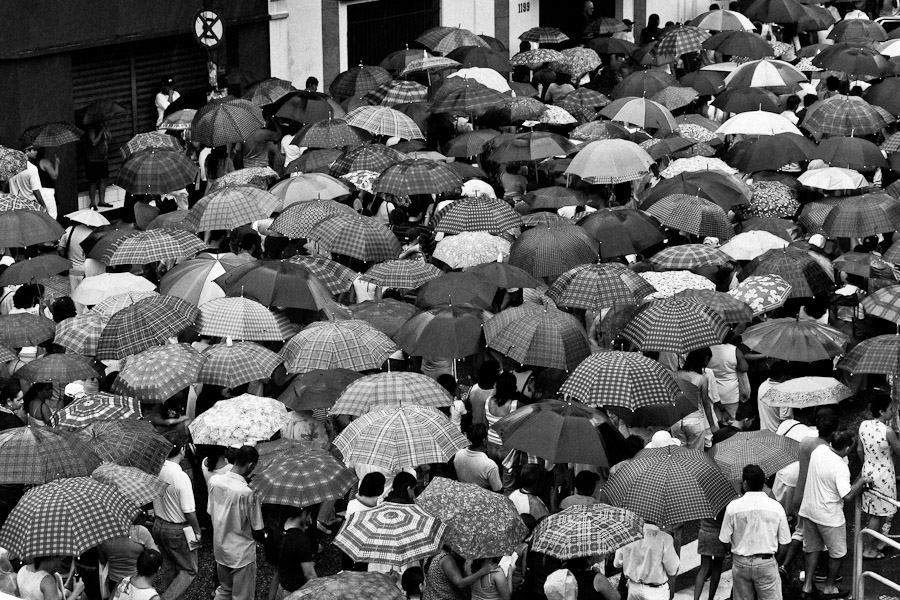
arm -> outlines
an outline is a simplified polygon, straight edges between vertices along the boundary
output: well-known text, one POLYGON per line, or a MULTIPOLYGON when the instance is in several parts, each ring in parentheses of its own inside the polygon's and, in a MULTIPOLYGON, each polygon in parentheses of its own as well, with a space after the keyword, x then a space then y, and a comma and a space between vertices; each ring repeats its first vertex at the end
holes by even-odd
POLYGON ((309 581, 317 578, 317 574, 315 570, 315 565, 313 561, 301 563, 301 567, 306 578, 309 581))
POLYGON ((489 483, 492 491, 496 492, 500 492, 502 488, 502 482, 499 474, 499 470, 495 463, 489 472, 489 483))
MULTIPOLYGON (((856 446, 858 457, 861 461, 865 461, 865 453, 862 440, 858 433, 857 437, 857 441, 856 446)), ((887 433, 893 433, 889 428, 887 433)), ((890 437, 888 437, 888 441, 890 442, 890 437)), ((892 448, 893 451, 893 445, 892 448)))
POLYGON ((595 575, 593 583, 594 590, 599 593, 603 600, 620 600, 620 595, 618 591, 603 574, 599 573, 595 575))
POLYGON ((893 429, 888 426, 886 433, 887 440, 895 456, 900 456, 900 441, 897 436, 893 429))
POLYGON ((200 546, 201 534, 201 529, 195 512, 191 512, 189 513, 185 513, 185 519, 194 531, 197 540, 192 550, 197 548, 200 546))
POLYGON ((446 556, 440 561, 440 566, 444 574, 454 587, 461 590, 469 587, 486 574, 490 573, 494 565, 489 564, 485 565, 478 571, 464 577, 460 572, 456 563, 451 557, 446 556))
POLYGON ((47 208, 46 202, 43 198, 42 193, 40 187, 32 190, 33 193, 38 203, 46 210, 47 208))
POLYGON ((844 502, 851 502, 865 489, 868 484, 873 482, 872 477, 862 477, 861 475, 853 485, 848 493, 842 497, 844 502))
POLYGON ((58 177, 59 172, 58 169, 60 161, 59 155, 57 156, 54 161, 47 159, 42 160, 41 163, 44 167, 44 169, 51 178, 51 179, 56 180, 58 177))
POLYGON ((500 600, 510 600, 511 590, 511 585, 510 580, 512 572, 512 567, 508 575, 505 575, 501 569, 494 570, 491 575, 493 582, 497 588, 498 594, 500 600))
POLYGON ((735 353, 736 357, 736 372, 748 372, 748 364, 747 360, 744 356, 743 352, 738 348, 737 348, 735 353))

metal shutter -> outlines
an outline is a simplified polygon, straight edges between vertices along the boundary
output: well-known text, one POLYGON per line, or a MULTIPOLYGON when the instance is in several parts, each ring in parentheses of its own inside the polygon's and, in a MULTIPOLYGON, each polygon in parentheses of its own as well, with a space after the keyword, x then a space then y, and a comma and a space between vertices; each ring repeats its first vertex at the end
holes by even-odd
POLYGON ((347 21, 348 65, 351 67, 359 64, 376 65, 388 54, 413 42, 415 38, 425 30, 440 25, 440 0, 380 0, 378 1, 347 5, 347 21))

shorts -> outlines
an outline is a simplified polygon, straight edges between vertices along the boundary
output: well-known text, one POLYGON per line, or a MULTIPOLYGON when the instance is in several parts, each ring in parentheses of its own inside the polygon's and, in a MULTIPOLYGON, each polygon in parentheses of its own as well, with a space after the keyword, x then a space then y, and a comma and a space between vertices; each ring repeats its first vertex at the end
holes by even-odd
POLYGON ((803 517, 798 516, 796 524, 794 530, 792 534, 792 541, 796 541, 803 542, 804 538, 803 531, 803 524, 805 520, 803 517))
POLYGON ((843 558, 847 553, 846 523, 839 526, 827 526, 816 523, 808 519, 803 519, 803 549, 805 553, 818 552, 828 549, 829 558, 843 558))
POLYGON ((87 162, 85 166, 85 172, 87 181, 96 181, 107 178, 109 177, 108 162, 87 162))
POLYGON ((723 557, 727 556, 729 551, 728 546, 720 541, 717 533, 713 533, 700 528, 698 538, 697 553, 702 556, 723 557))

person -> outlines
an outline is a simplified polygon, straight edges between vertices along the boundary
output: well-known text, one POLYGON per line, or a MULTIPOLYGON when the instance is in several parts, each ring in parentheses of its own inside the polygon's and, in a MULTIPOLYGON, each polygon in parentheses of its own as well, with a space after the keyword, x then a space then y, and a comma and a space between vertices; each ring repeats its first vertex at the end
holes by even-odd
POLYGON ((55 183, 59 176, 60 157, 57 154, 52 160, 47 156, 46 149, 42 147, 37 149, 36 159, 39 172, 39 176, 41 184, 41 193, 49 215, 55 219, 57 216, 57 206, 55 194, 55 183))
POLYGON ((488 427, 487 434, 487 454, 498 465, 498 469, 502 469, 501 476, 504 491, 511 490, 514 483, 514 477, 512 471, 504 467, 503 463, 512 449, 504 445, 499 434, 493 427, 500 419, 514 411, 518 408, 517 391, 517 383, 514 373, 504 372, 498 376, 494 393, 486 399, 484 408, 488 427))
POLYGON ((155 96, 155 105, 157 112, 157 117, 156 126, 159 127, 161 125, 165 115, 165 111, 171 103, 178 99, 180 95, 174 88, 174 79, 169 77, 162 80, 160 86, 160 90, 155 96))
POLYGON ((304 90, 308 92, 317 92, 319 83, 318 78, 311 76, 306 79, 304 90))
POLYGON ((714 518, 705 518, 700 521, 700 527, 698 533, 697 553, 701 558, 701 563, 695 579, 694 594, 694 600, 700 600, 706 580, 710 580, 709 596, 710 600, 714 600, 724 566, 724 560, 729 552, 727 545, 719 540, 725 510, 724 509, 714 518))
POLYGON ((159 479, 168 484, 163 494, 153 500, 153 508, 156 516, 152 529, 153 536, 157 543, 162 560, 161 585, 161 600, 179 600, 184 598, 186 592, 197 575, 198 563, 197 549, 201 540, 201 530, 196 515, 195 503, 191 481, 180 465, 185 455, 184 445, 174 444, 159 474, 159 479), (185 532, 187 525, 192 528, 195 540, 192 544, 188 542, 185 532))
POLYGON ((784 421, 793 419, 793 410, 789 407, 777 407, 770 405, 766 398, 766 394, 770 391, 776 390, 778 386, 788 380, 789 375, 787 362, 777 361, 771 366, 769 378, 761 383, 758 390, 758 410, 761 430, 766 431, 776 432, 784 421))
MULTIPOLYGON (((897 416, 898 407, 888 394, 880 394, 873 397, 870 403, 870 411, 873 418, 860 423, 858 430, 858 457, 863 461, 862 475, 872 478, 873 482, 872 488, 890 498, 896 499, 896 480, 894 462, 895 457, 900 459, 900 441, 890 424, 897 416)), ((895 514, 896 506, 864 490, 862 497, 862 510, 869 516, 867 528, 880 532, 886 519, 895 514)), ((867 536, 863 557, 877 559, 885 557, 878 547, 879 542, 867 536)))
POLYGON ((358 492, 355 497, 348 502, 346 510, 346 517, 349 518, 354 513, 368 510, 377 506, 384 492, 386 480, 384 473, 373 471, 365 475, 360 482, 358 492))
POLYGON ((792 93, 785 101, 785 110, 780 114, 796 126, 799 122, 799 117, 797 113, 801 103, 800 97, 792 93))
POLYGON ((470 574, 463 576, 463 559, 447 547, 443 547, 440 552, 428 561, 425 567, 426 573, 425 584, 423 589, 422 600, 465 600, 469 597, 466 591, 483 576, 491 572, 493 565, 489 563, 482 564, 481 568, 470 574))
POLYGON ((844 595, 834 584, 847 551, 846 523, 843 508, 844 503, 853 501, 873 479, 862 475, 851 485, 849 467, 843 460, 852 450, 856 436, 847 431, 836 432, 823 439, 831 445, 818 445, 810 455, 802 501, 798 515, 803 518, 803 550, 805 554, 805 578, 802 591, 806 594, 844 595), (821 553, 827 550, 829 559, 826 579, 822 588, 814 590, 814 577, 821 553))
POLYGON ((92 123, 86 127, 85 136, 87 143, 85 158, 85 176, 89 184, 89 199, 91 208, 95 210, 99 207, 111 207, 111 204, 105 202, 106 180, 109 176, 108 163, 108 151, 110 135, 105 123, 101 122, 92 123))
POLYGON ((401 577, 401 588, 407 600, 421 600, 423 595, 424 581, 424 573, 421 567, 414 566, 405 570, 401 577))
POLYGON ((675 576, 680 565, 680 560, 675 550, 672 536, 664 532, 655 524, 645 521, 643 528, 643 538, 630 543, 616 550, 613 563, 615 567, 622 568, 623 575, 628 581, 628 600, 670 600, 669 579, 675 576))
POLYGON ((457 479, 464 483, 471 483, 498 493, 503 488, 497 464, 487 455, 486 441, 488 433, 486 426, 481 423, 475 423, 469 427, 466 435, 470 443, 469 447, 458 450, 453 459, 453 464, 457 474, 457 479))
POLYGON ((571 506, 582 505, 590 506, 599 503, 595 496, 596 486, 600 479, 598 474, 587 470, 583 470, 576 475, 574 479, 574 486, 576 493, 572 494, 561 501, 559 506, 561 511, 571 506))
POLYGON ((556 81, 548 86, 547 93, 548 103, 555 104, 562 99, 568 94, 574 91, 575 87, 572 85, 571 76, 566 73, 557 73, 556 81))
POLYGON ((23 400, 27 415, 29 424, 33 426, 48 426, 52 425, 54 411, 53 410, 50 402, 53 392, 53 388, 52 383, 46 382, 40 382, 32 385, 23 396, 23 400))
POLYGON ((278 566, 278 590, 275 595, 276 600, 280 600, 299 589, 309 581, 317 578, 314 561, 315 546, 307 532, 314 518, 314 512, 313 507, 286 507, 285 512, 284 534, 282 538, 278 566))
POLYGON ((538 495, 542 489, 546 479, 544 468, 536 464, 528 464, 523 467, 518 481, 519 487, 509 494, 509 498, 513 503, 521 516, 527 514, 539 520, 550 514, 545 504, 538 495))
POLYGON ((578 17, 576 25, 576 37, 582 37, 585 31, 592 21, 594 10, 594 3, 590 0, 586 0, 582 6, 582 10, 578 17))
MULTIPOLYGON (((725 421, 736 418, 738 405, 741 399, 741 379, 746 380, 749 366, 741 351, 727 339, 726 343, 710 346, 712 356, 708 365, 715 375, 716 389, 720 402, 717 408, 724 413, 719 419, 725 421)), ((747 396, 749 396, 749 382, 747 382, 748 391, 747 396)))
POLYGON ((264 539, 264 526, 259 498, 247 483, 258 461, 260 455, 254 447, 244 445, 238 450, 231 471, 213 476, 209 483, 209 496, 207 509, 213 525, 213 551, 216 562, 219 583, 214 600, 255 600, 257 564, 256 557, 256 542, 264 539))
POLYGON ((628 19, 621 19, 627 30, 615 32, 612 36, 615 39, 619 39, 634 43, 635 41, 633 30, 633 22, 628 19))
POLYGON ((659 15, 654 13, 648 17, 647 26, 641 30, 640 39, 640 45, 646 45, 655 42, 660 33, 660 19, 659 15))
POLYGON ((27 158, 26 169, 11 177, 8 181, 10 193, 38 203, 42 207, 49 212, 48 206, 46 200, 43 195, 40 171, 36 163, 38 151, 33 145, 28 145, 23 150, 27 158))
POLYGON ((406 471, 400 471, 394 478, 392 484, 391 489, 385 498, 385 502, 390 502, 404 504, 413 504, 415 497, 415 488, 417 484, 417 480, 416 476, 406 471))
MULTIPOLYGON (((775 554, 783 554, 791 536, 784 508, 764 492, 765 474, 758 465, 752 464, 744 467, 742 471, 742 484, 743 496, 730 502, 726 508, 719 537, 720 541, 730 546, 733 559, 733 600, 778 600, 782 598, 781 580, 775 554)), ((711 590, 710 597, 714 597, 714 590, 711 590)))
POLYGON ((706 347, 691 351, 686 357, 682 367, 673 374, 681 390, 691 401, 696 410, 684 417, 671 428, 672 433, 678 437, 688 449, 704 450, 711 440, 711 421, 714 422, 712 404, 709 394, 709 380, 704 373, 712 356, 711 350, 706 347), (689 384, 683 386, 681 382, 689 384))
POLYGON ((489 572, 483 575, 474 582, 471 587, 471 600, 510 600, 511 591, 510 574, 505 573, 500 567, 498 558, 483 558, 472 561, 472 570, 477 572, 486 566, 490 567, 489 572))
POLYGON ((508 165, 502 172, 500 176, 500 182, 504 192, 504 197, 517 196, 521 196, 526 193, 527 183, 526 177, 521 174, 520 166, 512 165, 508 165))
POLYGON ((18 380, 12 379, 0 381, 0 431, 25 426, 24 395, 18 380))
POLYGON ((157 572, 162 566, 162 559, 158 552, 158 547, 149 530, 141 522, 145 519, 142 513, 134 519, 129 535, 111 539, 104 541, 99 547, 99 559, 108 565, 108 583, 111 591, 115 590, 119 583, 129 577, 140 576, 137 566, 146 549, 155 551, 160 561, 153 574, 155 580, 157 572))
POLYGON ((471 408, 472 420, 472 424, 481 423, 487 426, 486 409, 486 400, 494 393, 497 379, 500 373, 500 365, 498 361, 490 359, 483 362, 478 368, 475 385, 470 388, 468 395, 468 402, 471 408))
POLYGON ((242 150, 243 167, 247 168, 252 167, 268 167, 273 164, 272 159, 273 154, 278 151, 280 140, 278 133, 265 127, 261 127, 249 135, 243 142, 241 146, 242 150))
POLYGON ((77 600, 81 597, 84 590, 84 583, 80 580, 75 582, 71 590, 67 589, 59 573, 63 570, 64 556, 39 556, 34 558, 33 563, 22 566, 17 573, 16 581, 20 597, 24 600, 77 600))
POLYGON ((159 600, 159 596, 154 586, 162 565, 162 559, 159 552, 150 548, 145 548, 136 559, 136 574, 127 576, 120 581, 111 600, 159 600))

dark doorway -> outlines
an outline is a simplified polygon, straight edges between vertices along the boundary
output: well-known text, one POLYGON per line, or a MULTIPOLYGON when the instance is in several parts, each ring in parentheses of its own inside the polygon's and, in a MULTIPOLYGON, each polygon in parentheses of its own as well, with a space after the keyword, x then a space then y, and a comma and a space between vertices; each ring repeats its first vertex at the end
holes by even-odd
POLYGON ((440 0, 380 0, 376 1, 349 5, 347 11, 348 66, 352 67, 362 63, 368 65, 378 65, 387 54, 411 44, 424 30, 440 25, 440 0))

